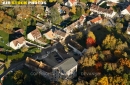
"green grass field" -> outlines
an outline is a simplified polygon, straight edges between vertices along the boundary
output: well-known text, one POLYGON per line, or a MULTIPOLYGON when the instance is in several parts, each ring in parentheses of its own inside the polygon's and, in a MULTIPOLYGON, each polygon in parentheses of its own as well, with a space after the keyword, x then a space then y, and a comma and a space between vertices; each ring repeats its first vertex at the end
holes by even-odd
POLYGON ((9 34, 4 32, 5 31, 1 31, 0 29, 0 46, 5 48, 9 47, 5 44, 7 44, 9 40, 8 41, 9 37, 9 34))

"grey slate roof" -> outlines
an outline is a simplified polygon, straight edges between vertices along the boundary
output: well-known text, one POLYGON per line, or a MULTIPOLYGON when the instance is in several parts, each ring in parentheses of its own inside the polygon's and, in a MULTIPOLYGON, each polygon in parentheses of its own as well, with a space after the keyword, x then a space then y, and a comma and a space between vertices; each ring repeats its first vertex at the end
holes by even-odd
POLYGON ((74 67, 75 66, 79 64, 73 59, 75 58, 71 57, 72 58, 69 58, 60 63, 53 68, 58 67, 60 71, 61 70, 63 70, 61 71, 65 73, 74 67))

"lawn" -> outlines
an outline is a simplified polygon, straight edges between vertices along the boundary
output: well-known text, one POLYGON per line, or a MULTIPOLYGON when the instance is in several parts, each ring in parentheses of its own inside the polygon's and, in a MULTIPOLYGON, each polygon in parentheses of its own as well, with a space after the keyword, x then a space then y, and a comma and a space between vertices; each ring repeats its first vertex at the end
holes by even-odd
POLYGON ((89 0, 81 0, 81 2, 85 3, 89 0))
POLYGON ((5 32, 0 30, 0 38, 1 36, 0 41, 0 46, 1 46, 5 48, 9 47, 5 45, 8 43, 9 35, 10 34, 6 33, 5 32))
POLYGON ((4 72, 4 68, 3 68, 1 69, 0 70, 0 75, 4 72))

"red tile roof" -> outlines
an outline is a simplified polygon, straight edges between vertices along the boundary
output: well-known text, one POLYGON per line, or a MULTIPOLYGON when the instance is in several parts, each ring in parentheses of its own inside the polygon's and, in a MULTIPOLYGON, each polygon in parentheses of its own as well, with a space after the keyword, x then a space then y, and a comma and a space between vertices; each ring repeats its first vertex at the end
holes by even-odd
POLYGON ((71 0, 70 1, 72 4, 77 1, 75 0, 71 0))
POLYGON ((14 40, 13 41, 13 42, 16 47, 18 43, 21 44, 24 42, 25 42, 25 41, 24 37, 19 37, 21 38, 18 38, 14 40))
POLYGON ((103 19, 99 16, 89 21, 93 22, 91 23, 94 23, 103 19))
POLYGON ((129 13, 130 13, 130 5, 126 8, 129 13))
POLYGON ((32 36, 37 38, 41 36, 41 35, 40 31, 36 28, 35 30, 31 31, 32 36))

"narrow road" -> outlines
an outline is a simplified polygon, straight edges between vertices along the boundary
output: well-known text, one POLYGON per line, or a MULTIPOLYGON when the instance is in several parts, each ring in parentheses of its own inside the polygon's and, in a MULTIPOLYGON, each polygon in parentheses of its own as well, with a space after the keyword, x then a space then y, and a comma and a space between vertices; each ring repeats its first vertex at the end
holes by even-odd
MULTIPOLYGON (((11 72, 9 71, 16 69, 14 68, 18 68, 20 65, 24 65, 25 64, 25 60, 22 61, 17 63, 16 63, 12 65, 5 71, 0 75, 0 79, 7 74, 9 73, 7 72, 11 72)), ((31 57, 32 58, 38 58, 36 57, 41 55, 40 54, 37 54, 31 57)))

